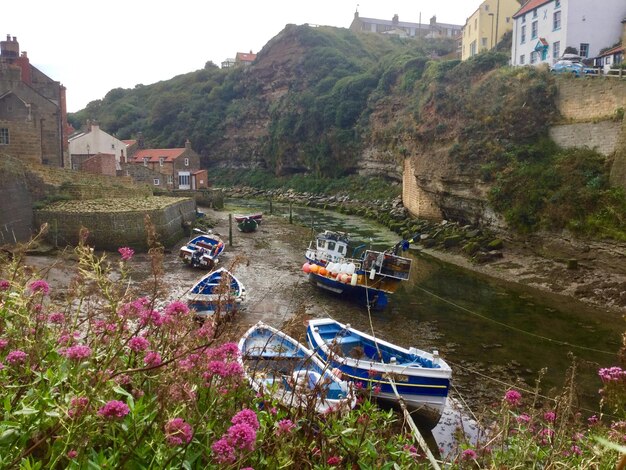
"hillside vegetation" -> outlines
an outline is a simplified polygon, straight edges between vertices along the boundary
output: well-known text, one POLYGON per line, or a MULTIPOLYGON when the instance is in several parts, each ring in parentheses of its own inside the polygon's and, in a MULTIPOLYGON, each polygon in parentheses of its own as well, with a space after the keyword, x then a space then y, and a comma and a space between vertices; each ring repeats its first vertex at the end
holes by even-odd
POLYGON ((122 139, 134 138, 141 131, 149 147, 181 146, 188 137, 215 181, 232 184, 241 182, 263 188, 288 187, 303 191, 328 192, 364 187, 366 182, 385 189, 376 194, 389 197, 398 195, 402 161, 409 156, 419 164, 418 186, 437 197, 442 212, 469 222, 480 220, 479 209, 462 201, 473 186, 480 185, 482 204, 494 208, 513 229, 526 233, 540 229, 558 230, 566 228, 580 234, 626 239, 622 215, 626 207, 623 194, 608 187, 608 168, 603 157, 592 151, 566 151, 558 148, 548 139, 548 129, 556 118, 554 78, 545 70, 536 68, 509 68, 507 55, 501 52, 483 53, 467 61, 445 60, 455 50, 453 41, 417 41, 355 33, 345 29, 289 25, 264 47, 251 67, 221 70, 209 62, 203 69, 148 86, 138 85, 133 90, 115 89, 70 117, 76 127, 89 118, 99 119, 102 128, 122 139))

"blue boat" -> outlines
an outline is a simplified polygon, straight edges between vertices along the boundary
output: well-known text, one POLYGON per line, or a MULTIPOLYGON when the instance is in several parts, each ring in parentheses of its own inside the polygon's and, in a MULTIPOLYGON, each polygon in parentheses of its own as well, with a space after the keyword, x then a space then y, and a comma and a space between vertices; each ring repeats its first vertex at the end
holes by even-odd
POLYGON ((340 369, 345 379, 360 383, 364 387, 371 387, 378 402, 395 406, 399 404, 398 398, 394 392, 390 380, 393 379, 398 392, 408 409, 413 412, 426 424, 432 428, 439 420, 444 409, 450 385, 451 369, 445 361, 440 358, 437 351, 430 353, 414 348, 406 349, 361 332, 329 318, 310 320, 307 327, 307 341, 312 348, 328 366, 340 369))
POLYGON ((307 261, 302 268, 304 272, 308 274, 311 282, 318 287, 345 297, 355 298, 362 303, 376 309, 384 309, 388 302, 388 295, 396 291, 401 283, 409 279, 412 259, 398 256, 398 250, 408 248, 410 241, 403 240, 391 249, 383 252, 370 250, 362 250, 363 246, 354 249, 352 255, 348 257, 349 243, 349 237, 348 233, 326 230, 316 236, 307 249, 305 255, 307 261))
POLYGON ((234 275, 224 268, 220 268, 202 277, 191 289, 187 295, 187 304, 190 309, 194 311, 197 318, 202 319, 216 314, 220 317, 224 317, 234 313, 245 298, 245 287, 234 275))
POLYGON ((209 232, 204 232, 199 235, 191 239, 186 245, 182 246, 179 252, 179 257, 187 264, 193 267, 209 269, 213 269, 219 260, 219 256, 224 249, 224 243, 219 237, 209 232))
POLYGON ((356 398, 347 382, 343 381, 332 371, 308 348, 286 334, 262 322, 258 322, 245 333, 239 342, 241 365, 252 388, 258 393, 264 393, 279 401, 282 405, 323 413, 330 411, 347 411, 355 406, 356 398))

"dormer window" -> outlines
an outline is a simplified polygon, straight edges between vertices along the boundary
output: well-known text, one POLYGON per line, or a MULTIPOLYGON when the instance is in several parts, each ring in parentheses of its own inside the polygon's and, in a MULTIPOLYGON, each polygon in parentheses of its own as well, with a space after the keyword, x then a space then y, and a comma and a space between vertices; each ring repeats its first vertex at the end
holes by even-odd
POLYGON ((159 160, 159 166, 161 166, 161 168, 164 164, 165 157, 164 159, 164 157, 160 157, 159 160))
POLYGON ((148 159, 149 158, 145 157, 143 159, 143 166, 146 166, 147 168, 148 164, 148 159))

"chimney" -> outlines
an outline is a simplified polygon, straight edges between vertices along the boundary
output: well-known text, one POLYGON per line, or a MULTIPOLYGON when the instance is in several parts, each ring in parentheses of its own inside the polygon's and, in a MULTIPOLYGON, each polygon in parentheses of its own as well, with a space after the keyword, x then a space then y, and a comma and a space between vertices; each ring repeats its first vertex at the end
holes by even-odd
POLYGON ((144 138, 142 132, 138 132, 137 137, 137 145, 138 149, 144 149, 144 138))
POLYGON ((11 40, 11 37, 8 33, 7 36, 6 41, 0 41, 0 56, 5 59, 9 59, 10 62, 12 62, 12 59, 17 59, 19 56, 19 44, 14 36, 11 40))
POLYGON ((398 25, 399 21, 399 16, 398 14, 394 14, 393 18, 392 19, 392 24, 394 25, 398 25))
POLYGON ((191 150, 191 143, 189 139, 187 139, 185 143, 185 149, 187 150, 191 150))

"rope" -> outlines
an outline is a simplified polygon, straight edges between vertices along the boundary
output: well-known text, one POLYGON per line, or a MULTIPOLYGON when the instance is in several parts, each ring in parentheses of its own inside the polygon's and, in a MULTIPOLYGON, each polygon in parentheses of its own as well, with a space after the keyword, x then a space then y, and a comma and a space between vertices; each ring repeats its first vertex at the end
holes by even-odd
POLYGON ((478 313, 444 298, 420 286, 416 285, 415 287, 420 290, 443 302, 444 302, 470 314, 492 322, 509 329, 535 338, 540 339, 559 345, 566 346, 582 350, 614 356, 618 355, 614 352, 611 352, 574 344, 564 341, 557 340, 530 332, 521 329, 507 324, 486 316, 478 313))

